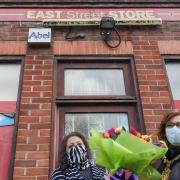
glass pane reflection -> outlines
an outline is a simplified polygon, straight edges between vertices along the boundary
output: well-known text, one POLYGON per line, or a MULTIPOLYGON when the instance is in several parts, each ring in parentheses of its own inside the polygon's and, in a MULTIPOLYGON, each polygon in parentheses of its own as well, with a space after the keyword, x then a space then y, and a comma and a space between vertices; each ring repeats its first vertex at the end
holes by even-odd
POLYGON ((3 101, 16 101, 17 99, 18 89, 19 85, 19 81, 20 71, 21 65, 19 64, 0 64, 0 100, 3 101))
POLYGON ((65 135, 73 131, 77 131, 82 133, 83 134, 87 137, 88 137, 92 128, 96 128, 98 131, 103 132, 113 127, 125 127, 126 130, 129 131, 128 119, 128 115, 125 113, 66 113, 65 116, 65 135))
POLYGON ((120 69, 66 69, 65 72, 65 95, 68 96, 73 96, 98 95, 125 95, 125 87, 124 82, 123 71, 120 69))
POLYGON ((173 97, 174 100, 180 100, 180 83, 179 79, 180 75, 180 63, 178 62, 171 62, 173 63, 168 62, 167 64, 166 62, 166 67, 169 81, 173 97))

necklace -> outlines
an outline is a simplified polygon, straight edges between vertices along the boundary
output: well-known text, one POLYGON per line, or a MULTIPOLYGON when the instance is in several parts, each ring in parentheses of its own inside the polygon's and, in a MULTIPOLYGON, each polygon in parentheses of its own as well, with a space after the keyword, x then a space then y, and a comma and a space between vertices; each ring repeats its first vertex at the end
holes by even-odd
POLYGON ((180 154, 178 155, 174 158, 172 160, 168 160, 166 156, 162 157, 164 158, 162 159, 164 164, 165 164, 165 168, 163 172, 162 173, 162 180, 168 180, 171 172, 170 166, 177 160, 180 158, 180 154))

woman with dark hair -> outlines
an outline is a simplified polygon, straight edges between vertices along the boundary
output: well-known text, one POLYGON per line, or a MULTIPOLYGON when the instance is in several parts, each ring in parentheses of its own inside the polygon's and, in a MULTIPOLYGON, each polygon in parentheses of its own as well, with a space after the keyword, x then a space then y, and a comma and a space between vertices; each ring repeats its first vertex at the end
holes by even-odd
POLYGON ((91 157, 90 149, 88 144, 85 138, 81 133, 77 132, 73 132, 64 137, 64 138, 61 144, 60 157, 60 164, 58 169, 57 169, 53 172, 51 180, 100 180, 104 180, 106 175, 105 171, 99 167, 98 167, 94 165, 93 164, 90 159, 91 157))
POLYGON ((168 147, 168 150, 166 154, 162 159, 163 160, 159 161, 156 165, 156 167, 162 174, 162 180, 179 180, 180 178, 180 112, 168 112, 163 118, 160 125, 159 134, 159 139, 165 141, 168 147))

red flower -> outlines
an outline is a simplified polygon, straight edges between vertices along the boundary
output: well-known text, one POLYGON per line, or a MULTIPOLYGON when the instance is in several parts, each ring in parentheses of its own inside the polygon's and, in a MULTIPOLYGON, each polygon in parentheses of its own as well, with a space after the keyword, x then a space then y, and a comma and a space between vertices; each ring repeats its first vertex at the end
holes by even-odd
POLYGON ((130 128, 130 132, 135 136, 139 135, 138 134, 138 133, 135 128, 130 128))

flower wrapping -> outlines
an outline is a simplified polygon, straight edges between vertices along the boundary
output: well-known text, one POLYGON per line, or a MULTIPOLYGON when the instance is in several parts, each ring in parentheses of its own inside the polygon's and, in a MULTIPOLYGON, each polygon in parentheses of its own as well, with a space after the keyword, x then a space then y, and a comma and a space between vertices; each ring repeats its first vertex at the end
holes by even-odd
POLYGON ((96 150, 96 164, 106 168, 111 172, 114 173, 118 171, 118 170, 122 168, 131 170, 132 172, 137 174, 140 178, 140 180, 152 180, 150 179, 156 180, 160 178, 160 174, 153 168, 149 166, 152 161, 155 160, 159 159, 167 152, 167 148, 162 148, 154 145, 127 132, 123 131, 121 133, 118 137, 114 140, 110 138, 107 139, 103 138, 102 134, 96 130, 92 128, 90 139, 90 147, 95 150, 96 150))

